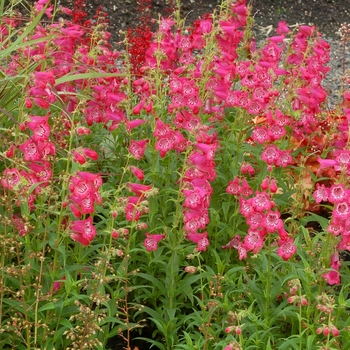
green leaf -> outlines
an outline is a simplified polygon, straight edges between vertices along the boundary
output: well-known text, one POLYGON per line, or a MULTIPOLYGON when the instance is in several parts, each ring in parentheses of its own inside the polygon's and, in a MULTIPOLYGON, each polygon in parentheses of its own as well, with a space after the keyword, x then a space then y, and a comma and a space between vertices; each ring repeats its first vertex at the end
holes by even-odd
POLYGON ((24 32, 18 31, 15 32, 0 43, 0 59, 10 55, 14 51, 20 48, 23 48, 28 46, 32 46, 40 42, 44 41, 49 40, 49 37, 44 37, 33 40, 28 41, 24 40, 37 26, 44 13, 46 9, 47 4, 41 11, 27 27, 22 31, 24 32), (11 42, 12 37, 13 37, 19 33, 22 33, 16 39, 15 41, 11 42), (7 45, 9 46, 5 49, 2 48, 7 45))
POLYGON ((41 307, 40 307, 38 311, 41 312, 48 310, 52 310, 56 308, 56 307, 55 303, 51 302, 50 302, 46 304, 41 307))
POLYGON ((66 319, 63 319, 58 323, 70 329, 71 328, 73 328, 73 326, 70 322, 70 321, 66 319))
POLYGON ((133 339, 142 340, 143 340, 147 342, 152 344, 151 348, 152 347, 154 346, 160 350, 167 350, 167 348, 161 343, 155 340, 143 337, 137 337, 133 339))
POLYGON ((165 287, 158 279, 151 275, 143 273, 137 273, 137 277, 138 276, 145 279, 149 281, 163 293, 165 293, 162 295, 165 295, 166 289, 165 291, 165 287))
POLYGON ((95 72, 91 72, 89 73, 85 73, 69 75, 65 75, 57 79, 56 82, 57 85, 60 84, 77 80, 88 79, 99 78, 108 77, 112 77, 123 76, 126 74, 114 73, 103 73, 95 72))

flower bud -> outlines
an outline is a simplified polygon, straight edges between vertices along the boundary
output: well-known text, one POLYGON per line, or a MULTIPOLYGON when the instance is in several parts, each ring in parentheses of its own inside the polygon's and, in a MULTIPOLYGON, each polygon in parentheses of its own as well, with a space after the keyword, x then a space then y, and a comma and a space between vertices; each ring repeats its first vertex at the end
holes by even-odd
POLYGON ((339 331, 334 325, 332 328, 332 332, 333 336, 337 337, 338 335, 339 337, 339 331))
POLYGON ((191 274, 195 273, 198 269, 197 267, 193 266, 186 266, 184 270, 186 271, 184 272, 187 272, 191 274))

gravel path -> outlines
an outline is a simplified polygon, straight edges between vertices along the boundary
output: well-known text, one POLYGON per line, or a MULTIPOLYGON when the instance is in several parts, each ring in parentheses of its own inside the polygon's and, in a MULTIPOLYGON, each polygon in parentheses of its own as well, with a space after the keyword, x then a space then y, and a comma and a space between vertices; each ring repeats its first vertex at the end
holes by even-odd
POLYGON ((324 39, 331 44, 331 52, 329 65, 331 69, 328 73, 323 85, 328 93, 328 106, 331 110, 333 108, 337 105, 339 98, 339 91, 341 84, 341 78, 347 70, 349 73, 350 65, 350 43, 349 41, 345 47, 340 42, 340 35, 338 40, 331 38, 325 36, 324 39))

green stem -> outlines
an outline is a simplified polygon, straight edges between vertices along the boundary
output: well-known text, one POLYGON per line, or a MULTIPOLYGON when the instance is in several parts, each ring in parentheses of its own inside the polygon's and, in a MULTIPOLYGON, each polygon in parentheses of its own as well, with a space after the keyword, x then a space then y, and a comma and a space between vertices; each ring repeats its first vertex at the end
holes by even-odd
MULTIPOLYGON (((302 350, 302 335, 303 331, 302 326, 302 308, 301 299, 300 297, 299 314, 299 350, 302 350)), ((300 287, 299 295, 301 296, 301 289, 300 287)))
MULTIPOLYGON (((43 246, 42 251, 42 255, 40 261, 40 267, 38 279, 37 284, 36 296, 35 307, 35 314, 34 335, 34 345, 37 346, 38 334, 38 324, 39 313, 38 313, 40 297, 42 288, 42 283, 41 285, 42 280, 44 263, 44 258, 45 254, 46 244, 44 243, 43 246)), ((46 229, 44 234, 43 241, 43 242, 46 242, 47 231, 46 229)), ((47 228, 49 223, 49 219, 47 216, 46 222, 46 226, 47 228)))
POLYGON ((271 234, 268 234, 268 260, 266 278, 266 285, 265 292, 266 290, 265 307, 265 318, 266 322, 269 318, 270 310, 270 303, 271 299, 270 295, 271 287, 271 242, 271 234))
MULTIPOLYGON (((1 250, 1 286, 4 286, 4 282, 5 276, 4 277, 5 258, 5 245, 3 240, 2 239, 1 250)), ((5 288, 1 288, 0 299, 0 325, 2 325, 3 307, 4 289, 5 288)), ((5 233, 5 237, 7 234, 7 226, 6 224, 4 229, 5 233)))
POLYGON ((175 255, 175 249, 173 245, 171 250, 170 269, 170 274, 169 295, 169 308, 171 309, 173 308, 174 292, 174 284, 175 286, 174 273, 175 255))
MULTIPOLYGON (((27 306, 26 300, 27 300, 25 293, 22 298, 22 303, 24 318, 26 322, 25 323, 26 327, 25 328, 25 336, 26 346, 28 350, 31 350, 30 339, 30 330, 31 328, 29 324, 29 320, 27 306)), ((20 248, 18 242, 16 242, 16 251, 18 267, 22 266, 21 265, 21 261, 20 257, 21 253, 20 252, 20 248)), ((26 287, 23 282, 22 274, 21 273, 19 274, 20 290, 25 290, 26 287)))

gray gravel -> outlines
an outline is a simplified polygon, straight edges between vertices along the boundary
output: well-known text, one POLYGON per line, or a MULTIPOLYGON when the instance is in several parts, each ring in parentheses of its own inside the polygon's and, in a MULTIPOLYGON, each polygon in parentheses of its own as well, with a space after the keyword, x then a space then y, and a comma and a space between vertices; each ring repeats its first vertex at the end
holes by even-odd
MULTIPOLYGON (((323 84, 324 88, 328 93, 328 108, 333 109, 339 102, 339 92, 342 82, 342 78, 347 72, 349 75, 350 65, 350 41, 345 46, 341 44, 340 36, 339 34, 339 39, 330 38, 325 36, 324 39, 331 44, 331 50, 330 61, 328 65, 331 69, 328 73, 326 79, 323 84)), ((345 88, 349 89, 348 83, 345 88)))

